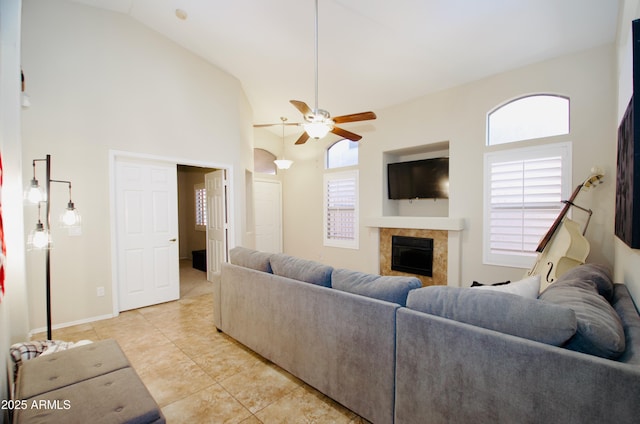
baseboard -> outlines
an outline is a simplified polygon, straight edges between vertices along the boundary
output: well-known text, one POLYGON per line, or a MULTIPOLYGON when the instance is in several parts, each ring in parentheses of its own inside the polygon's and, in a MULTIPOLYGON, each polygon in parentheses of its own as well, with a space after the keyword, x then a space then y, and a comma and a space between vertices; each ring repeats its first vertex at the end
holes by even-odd
MULTIPOLYGON (((113 313, 104 315, 88 318, 76 321, 58 324, 53 325, 52 328, 54 330, 84 324, 107 319, 113 318, 114 317, 113 313)), ((41 327, 30 330, 28 335, 30 339, 34 334, 36 334, 48 331, 46 327, 41 327)))

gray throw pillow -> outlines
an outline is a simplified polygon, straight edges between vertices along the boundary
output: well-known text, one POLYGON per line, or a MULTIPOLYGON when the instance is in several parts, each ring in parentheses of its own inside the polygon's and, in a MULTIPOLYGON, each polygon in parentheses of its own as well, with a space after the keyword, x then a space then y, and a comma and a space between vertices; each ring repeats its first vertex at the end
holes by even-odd
POLYGON ((232 264, 265 272, 270 273, 272 272, 270 261, 271 253, 263 252, 238 246, 230 250, 230 261, 232 264))
POLYGON ((611 303, 613 296, 613 282, 610 273, 609 268, 604 265, 596 264, 584 264, 570 269, 559 277, 556 283, 565 280, 574 280, 574 279, 591 282, 595 287, 598 293, 611 303))
POLYGON ((575 312, 568 308, 513 294, 494 291, 444 286, 432 286, 418 289, 410 292, 407 299, 407 307, 412 309, 488 329, 556 346, 560 346, 573 336, 577 327, 575 312))
POLYGON ((285 277, 301 281, 326 287, 331 287, 331 274, 334 269, 330 266, 309 260, 294 257, 283 254, 273 254, 270 259, 271 266, 274 274, 285 277))
POLYGON ((335 289, 378 299, 399 304, 405 306, 408 293, 414 289, 422 287, 421 281, 415 277, 393 276, 383 276, 342 269, 335 269, 332 274, 332 287, 335 289))
POLYGON ((625 349, 625 336, 621 321, 616 312, 603 296, 598 293, 598 286, 590 279, 570 279, 562 278, 552 284, 538 297, 541 300, 570 308, 575 312, 578 324, 578 328, 575 335, 570 339, 564 347, 573 350, 606 358, 613 359, 621 355, 625 349))

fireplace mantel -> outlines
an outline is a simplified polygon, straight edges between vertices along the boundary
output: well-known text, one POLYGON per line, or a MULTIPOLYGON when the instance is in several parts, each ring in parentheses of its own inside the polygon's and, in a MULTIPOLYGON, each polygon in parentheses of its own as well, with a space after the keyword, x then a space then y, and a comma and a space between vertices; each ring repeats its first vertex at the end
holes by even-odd
POLYGON ((450 231, 462 231, 464 228, 464 219, 460 218, 438 217, 395 216, 382 216, 378 217, 369 217, 364 219, 364 225, 368 227, 383 228, 397 228, 420 229, 445 230, 450 231))

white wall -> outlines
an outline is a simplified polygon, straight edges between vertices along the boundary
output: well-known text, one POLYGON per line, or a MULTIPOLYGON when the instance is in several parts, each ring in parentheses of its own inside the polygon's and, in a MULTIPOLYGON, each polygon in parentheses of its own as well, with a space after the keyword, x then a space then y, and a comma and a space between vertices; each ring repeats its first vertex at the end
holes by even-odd
MULTIPOLYGON (((32 106, 23 113, 23 181, 29 181, 32 159, 52 154, 52 178, 73 181, 74 200, 83 218, 82 236, 71 237, 59 228, 53 230, 54 246, 52 253, 53 324, 76 322, 110 314, 112 310, 111 284, 112 280, 109 198, 109 151, 116 150, 176 159, 179 163, 190 164, 203 163, 228 164, 233 167, 232 205, 235 243, 242 244, 247 236, 243 227, 245 169, 252 169, 252 120, 250 106, 237 80, 127 16, 60 0, 25 0, 23 15, 22 63, 32 106), (106 296, 97 298, 96 287, 106 287, 106 296)), ((44 262, 42 251, 27 254, 30 318, 31 329, 45 326, 44 295, 44 262)), ((52 215, 54 219, 66 202, 65 186, 52 188, 52 215)), ((25 214, 26 232, 36 223, 35 210, 31 208, 25 214)))
MULTIPOLYGON (((28 311, 24 243, 23 233, 22 182, 22 170, 20 136, 20 19, 21 1, 1 1, 0 2, 0 151, 3 163, 3 180, 1 204, 4 234, 7 251, 5 266, 5 295, 0 297, 0 399, 9 399, 10 389, 7 383, 14 379, 10 371, 13 365, 9 356, 9 348, 11 344, 26 340, 28 331, 28 311)), ((0 423, 8 422, 7 410, 0 411, 0 423)))
MULTIPOLYGON (((640 18, 640 0, 623 0, 618 25, 617 54, 616 58, 617 68, 617 124, 621 120, 633 92, 632 77, 633 68, 632 63, 633 56, 631 34, 631 21, 640 18)), ((640 300, 640 250, 631 249, 616 237, 615 248, 615 276, 616 282, 623 282, 627 284, 636 303, 640 300)))
MULTIPOLYGON (((472 280, 488 281, 520 278, 525 272, 521 269, 482 265, 482 182, 487 112, 503 102, 530 93, 555 93, 568 96, 571 100, 571 131, 573 146, 573 187, 585 180, 594 164, 604 168, 609 178, 598 189, 580 196, 578 203, 595 211, 587 234, 592 250, 589 261, 614 264, 613 214, 615 191, 615 105, 614 46, 609 45, 497 75, 462 86, 429 95, 395 107, 376 111, 378 120, 348 126, 349 130, 363 135, 360 151, 360 217, 380 216, 389 208, 385 206, 386 183, 383 171, 383 152, 425 145, 449 142, 450 160, 450 185, 449 216, 465 219, 466 226, 462 236, 462 256, 461 285, 470 284, 472 280)), ((288 174, 284 187, 284 198, 288 200, 285 210, 285 252, 367 272, 378 272, 378 231, 361 227, 359 250, 327 248, 322 246, 322 175, 324 167, 324 149, 336 139, 312 141, 292 149, 295 166, 288 174)), ((338 115, 344 111, 332 111, 338 115)))

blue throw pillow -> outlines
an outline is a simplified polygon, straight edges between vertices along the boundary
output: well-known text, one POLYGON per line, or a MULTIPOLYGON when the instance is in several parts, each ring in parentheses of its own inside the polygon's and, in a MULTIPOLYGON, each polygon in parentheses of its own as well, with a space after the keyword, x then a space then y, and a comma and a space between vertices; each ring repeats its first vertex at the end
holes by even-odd
POLYGON ((272 272, 270 260, 271 253, 263 252, 238 246, 230 250, 230 261, 232 264, 265 272, 270 273, 272 272))
POLYGON ((415 277, 391 276, 383 276, 342 269, 335 269, 332 274, 332 287, 335 289, 378 299, 399 304, 405 306, 408 293, 412 290, 422 286, 421 281, 415 277))
POLYGON ((410 291, 407 301, 407 307, 422 312, 496 331, 556 346, 560 346, 573 336, 576 331, 577 326, 575 313, 569 308, 524 297, 515 294, 471 288, 463 288, 444 286, 432 286, 410 291))
POLYGON ((331 287, 331 274, 334 269, 330 266, 308 260, 294 257, 283 254, 273 254, 270 259, 273 274, 297 280, 326 287, 331 287))

